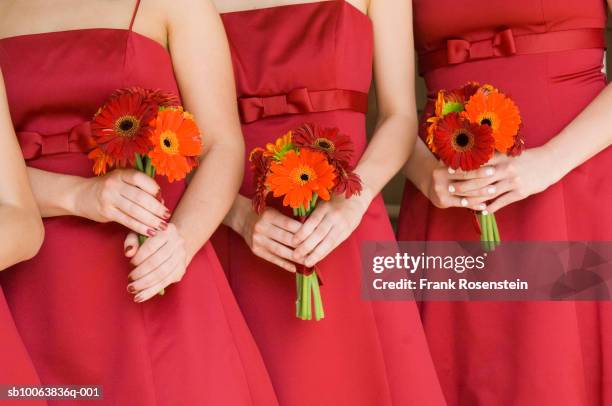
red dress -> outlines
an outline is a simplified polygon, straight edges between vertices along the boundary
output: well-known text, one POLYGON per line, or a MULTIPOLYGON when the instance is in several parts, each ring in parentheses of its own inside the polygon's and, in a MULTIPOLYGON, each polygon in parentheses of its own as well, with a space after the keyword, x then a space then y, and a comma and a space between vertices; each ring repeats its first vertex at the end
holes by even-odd
MULTIPOLYGON (((381 197, 377 196, 353 235, 319 264, 324 283, 322 293, 326 315, 322 321, 302 321, 295 318, 295 276, 253 255, 241 236, 227 229, 220 229, 213 243, 224 263, 233 290, 264 358, 281 404, 289 406, 362 405, 438 405, 444 403, 426 345, 414 303, 388 303, 363 301, 360 297, 360 243, 365 240, 395 240, 381 197)), ((372 57, 372 28, 369 18, 345 1, 327 1, 228 13, 222 15, 232 50, 247 153, 254 148, 265 144, 306 122, 338 128, 353 139, 360 157, 366 145, 364 106, 371 79, 372 57)), ((247 169, 241 192, 247 198, 253 195, 252 171, 247 169)))
MULTIPOLYGON (((130 266, 123 254, 123 242, 128 230, 115 223, 101 224, 77 217, 45 218, 45 243, 35 258, 3 272, 0 276, 16 324, 43 384, 103 385, 105 405, 256 405, 267 406, 277 404, 264 364, 231 292, 212 246, 207 243, 194 258, 183 280, 167 289, 166 294, 137 305, 126 291, 130 266)), ((134 86, 178 92, 170 54, 156 42, 130 29, 86 29, 11 37, 0 40, 0 65, 5 76, 11 115, 29 166, 49 171, 86 177, 92 176, 92 163, 78 147, 78 136, 87 122, 115 89, 134 86)), ((185 182, 169 183, 158 177, 167 206, 174 210, 185 189, 185 182)))
MULTIPOLYGON (((40 381, 29 356, 19 335, 2 291, 0 288, 0 385, 40 385, 40 381)), ((5 401, 8 404, 23 405, 40 406, 46 405, 46 401, 33 401, 17 400, 13 402, 5 401)))
MULTIPOLYGON (((432 97, 440 88, 451 89, 471 81, 492 84, 511 96, 519 106, 523 119, 523 132, 528 148, 542 145, 556 135, 584 109, 607 84, 602 69, 606 7, 602 0, 552 0, 482 1, 414 0, 413 5, 416 45, 430 100, 427 108, 432 109, 432 97)), ((612 316, 610 303, 539 302, 487 303, 430 303, 422 304, 422 317, 434 361, 448 401, 452 405, 612 405, 612 316)), ((495 214, 504 240, 612 240, 612 213, 604 208, 612 199, 612 183, 609 178, 612 150, 606 149, 544 192, 504 208, 495 214)), ((468 211, 460 208, 441 210, 430 204, 428 199, 407 182, 402 208, 399 229, 399 240, 478 240, 468 211)))

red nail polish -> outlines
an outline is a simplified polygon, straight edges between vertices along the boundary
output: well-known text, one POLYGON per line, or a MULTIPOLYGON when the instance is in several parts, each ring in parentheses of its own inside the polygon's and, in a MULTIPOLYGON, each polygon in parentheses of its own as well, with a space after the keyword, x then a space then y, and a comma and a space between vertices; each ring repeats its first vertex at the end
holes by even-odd
POLYGON ((159 228, 161 231, 165 231, 168 227, 168 224, 165 222, 161 222, 159 226, 159 228))
POLYGON ((132 285, 128 285, 127 290, 128 292, 132 294, 136 292, 136 290, 132 285))
POLYGON ((156 199, 161 202, 163 199, 161 189, 160 189, 155 196, 156 199))
POLYGON ((152 229, 148 229, 147 231, 147 235, 150 237, 152 237, 156 236, 157 232, 156 231, 152 229))

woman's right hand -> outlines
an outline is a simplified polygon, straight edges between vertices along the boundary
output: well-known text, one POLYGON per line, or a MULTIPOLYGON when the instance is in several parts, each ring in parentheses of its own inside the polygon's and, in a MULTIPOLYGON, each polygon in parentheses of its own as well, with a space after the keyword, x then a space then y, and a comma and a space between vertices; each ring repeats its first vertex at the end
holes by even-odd
POLYGON ((472 209, 478 211, 486 211, 487 207, 486 202, 497 196, 497 192, 493 184, 497 180, 495 177, 495 169, 491 166, 485 166, 473 171, 456 171, 439 163, 431 172, 430 177, 426 183, 427 189, 424 193, 436 207, 441 208, 459 207, 472 209))
POLYGON ((165 205, 157 199, 160 189, 159 185, 151 178, 143 173, 133 169, 116 169, 101 177, 87 178, 85 186, 77 196, 76 208, 81 216, 102 223, 114 221, 123 225, 136 233, 152 237, 156 235, 158 231, 165 230, 168 225, 166 221, 170 218, 171 214, 165 205))
POLYGON ((301 228, 302 223, 281 213, 273 208, 267 208, 262 215, 258 215, 252 208, 250 200, 240 195, 236 200, 224 223, 226 224, 243 237, 248 246, 255 255, 272 263, 287 271, 295 273, 296 269, 293 256, 294 249, 293 240, 294 234, 301 228))

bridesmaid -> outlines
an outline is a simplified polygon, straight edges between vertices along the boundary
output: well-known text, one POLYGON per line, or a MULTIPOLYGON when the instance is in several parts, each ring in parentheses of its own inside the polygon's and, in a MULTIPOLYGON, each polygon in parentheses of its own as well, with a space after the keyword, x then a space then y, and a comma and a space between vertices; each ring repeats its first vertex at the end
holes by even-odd
POLYGON ((54 1, 6 1, 0 5, 0 64, 5 73, 10 111, 27 164, 33 191, 44 220, 47 238, 38 256, 3 273, 1 280, 18 329, 44 384, 103 385, 104 404, 163 405, 277 405, 265 367, 231 293, 212 247, 205 243, 226 213, 241 181, 243 149, 236 106, 230 56, 220 20, 211 3, 202 0, 150 1, 65 0, 59 8, 54 1), (169 183, 161 178, 154 180, 134 170, 115 170, 103 177, 92 177, 92 167, 80 138, 88 135, 88 122, 115 89, 134 86, 180 93, 186 107, 198 118, 205 144, 201 165, 186 191, 184 182, 169 183), (151 236, 139 249, 131 236, 128 240, 123 251, 127 229, 151 236), (207 207, 206 216, 199 214, 202 206, 207 207), (156 294, 167 286, 164 297, 156 294))
MULTIPOLYGON (((612 240, 612 215, 607 208, 612 200, 612 184, 610 180, 612 128, 612 88, 607 86, 602 64, 607 10, 602 0, 540 1, 472 0, 460 3, 446 0, 414 0, 414 27, 421 72, 425 79, 430 98, 440 89, 451 89, 470 81, 492 84, 512 96, 521 110, 527 150, 517 158, 495 157, 485 169, 466 173, 451 173, 439 164, 420 140, 406 170, 408 178, 399 227, 399 239, 404 240, 477 240, 467 207, 478 209, 480 204, 496 215, 504 240, 536 240, 612 240), (453 64, 448 63, 447 44, 449 39, 459 39, 475 50, 453 64)), ((423 303, 422 316, 433 357, 448 401, 453 405, 612 405, 612 310, 609 302, 473 303, 423 303)))
POLYGON ((233 290, 264 357, 281 404, 293 406, 328 405, 439 405, 444 403, 423 336, 415 303, 368 302, 360 298, 360 245, 367 240, 394 241, 394 235, 379 191, 404 163, 414 143, 413 133, 417 123, 412 68, 413 53, 410 28, 405 25, 412 15, 410 1, 384 0, 340 0, 303 3, 261 0, 217 0, 231 45, 247 152, 266 143, 307 122, 338 128, 353 139, 357 152, 354 160, 365 187, 361 196, 347 200, 339 197, 320 204, 305 225, 271 207, 260 217, 251 208, 253 172, 247 169, 240 193, 224 223, 232 229, 219 230, 215 244, 224 260, 233 290), (326 309, 326 318, 319 322, 298 320, 295 316, 295 263, 309 266, 318 263, 324 282, 322 293, 326 309), (380 114, 375 134, 370 144, 366 145, 365 114, 373 61, 380 114), (320 101, 326 94, 327 103, 320 101), (297 98, 305 103, 293 103, 297 98))
MULTIPOLYGON (((26 170, 10 119, 3 79, 0 72, 0 173, 5 174, 0 183, 0 238, 3 242, 0 246, 0 272, 16 263, 32 258, 38 251, 43 241, 44 229, 35 201, 29 186, 26 170), (19 234, 19 238, 13 237, 19 234)), ((16 328, 0 285, 0 385, 39 385, 40 381, 16 328)), ((19 405, 45 405, 44 401, 26 403, 24 400, 19 400, 19 405)))

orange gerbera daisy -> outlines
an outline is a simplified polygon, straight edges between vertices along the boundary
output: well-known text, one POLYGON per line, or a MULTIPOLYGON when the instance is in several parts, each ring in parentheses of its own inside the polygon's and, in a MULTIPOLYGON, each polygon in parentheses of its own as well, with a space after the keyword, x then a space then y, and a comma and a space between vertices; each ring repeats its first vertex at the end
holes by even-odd
POLYGON ((518 133, 521 122, 519 110, 515 103, 509 98, 503 94, 496 91, 484 92, 479 91, 470 98, 465 107, 465 114, 471 122, 491 127, 493 136, 495 140, 495 148, 502 153, 507 153, 515 144, 515 139, 518 133))
POLYGON ((437 150, 437 154, 444 164, 454 169, 461 169, 467 171, 474 170, 489 161, 494 152, 494 140, 491 134, 491 128, 485 125, 476 124, 469 121, 458 113, 449 113, 439 121, 435 131, 435 135, 434 142, 437 150))
POLYGON ((180 108, 160 109, 155 120, 151 122, 152 129, 149 140, 153 143, 153 148, 148 154, 157 173, 167 176, 170 182, 183 179, 197 164, 202 148, 202 143, 199 129, 190 114, 185 112, 180 108))
POLYGON ((105 175, 108 169, 110 169, 114 164, 114 160, 111 156, 106 154, 101 148, 97 147, 88 154, 88 158, 94 160, 93 170, 94 174, 98 176, 105 175))
POLYGON ((303 149, 299 154, 292 150, 286 153, 282 160, 273 162, 266 182, 274 197, 284 196, 283 205, 294 209, 303 208, 308 209, 315 192, 323 201, 331 198, 330 191, 334 188, 336 175, 334 169, 328 162, 325 155, 321 152, 303 149))
POLYGON ((268 157, 272 157, 277 160, 282 159, 285 153, 286 153, 293 148, 292 141, 292 133, 291 131, 279 138, 273 143, 268 143, 265 150, 264 155, 268 157))

